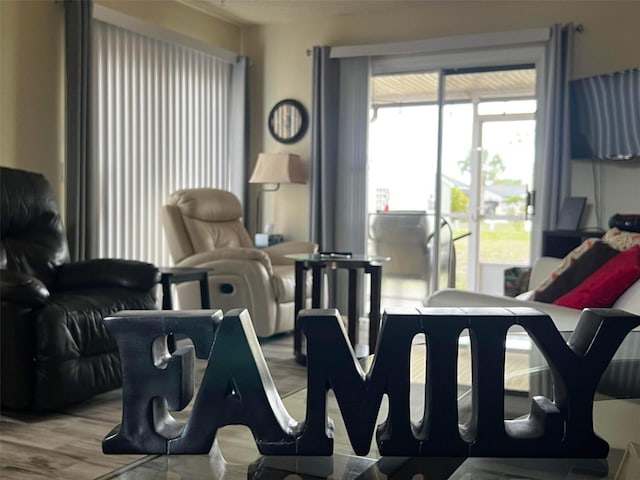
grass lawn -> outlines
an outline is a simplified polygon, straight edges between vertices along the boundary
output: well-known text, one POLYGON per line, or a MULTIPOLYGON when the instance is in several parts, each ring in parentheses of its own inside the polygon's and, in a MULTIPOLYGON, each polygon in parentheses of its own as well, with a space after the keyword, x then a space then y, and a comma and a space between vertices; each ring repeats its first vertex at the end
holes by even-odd
MULTIPOLYGON (((516 266, 530 264, 530 243, 531 233, 525 229, 525 221, 504 223, 484 221, 481 226, 480 239, 480 263, 496 263, 516 266)), ((457 241, 455 245, 457 266, 456 271, 456 288, 467 288, 468 247, 471 236, 457 241)), ((460 222, 455 225, 454 238, 469 231, 467 222, 460 222)))

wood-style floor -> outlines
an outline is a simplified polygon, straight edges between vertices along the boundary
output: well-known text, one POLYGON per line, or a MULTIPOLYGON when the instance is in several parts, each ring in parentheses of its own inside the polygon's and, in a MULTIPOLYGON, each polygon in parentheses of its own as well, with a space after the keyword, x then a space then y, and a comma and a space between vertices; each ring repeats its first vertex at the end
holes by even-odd
MULTIPOLYGON (((94 479, 143 457, 132 455, 106 455, 102 453, 101 441, 121 420, 122 408, 121 389, 103 394, 83 403, 44 415, 2 411, 0 415, 0 480, 54 479, 79 480, 94 479)), ((306 385, 306 369, 296 364, 293 358, 293 336, 288 334, 261 341, 264 355, 279 393, 283 395, 306 385)), ((206 362, 198 360, 201 372, 206 362)))

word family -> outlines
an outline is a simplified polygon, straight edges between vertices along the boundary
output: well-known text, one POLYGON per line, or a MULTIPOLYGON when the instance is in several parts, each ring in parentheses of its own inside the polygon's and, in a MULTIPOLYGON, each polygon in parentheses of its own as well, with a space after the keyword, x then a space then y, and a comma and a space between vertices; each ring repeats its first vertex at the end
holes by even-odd
POLYGON ((231 310, 224 317, 220 311, 124 311, 104 321, 118 343, 123 373, 123 421, 103 441, 104 453, 208 454, 220 427, 236 424, 247 426, 253 434, 258 449, 262 455, 328 456, 333 454, 333 422, 327 415, 327 390, 333 391, 355 454, 368 455, 374 433, 381 456, 444 457, 607 457, 609 445, 594 433, 592 413, 594 395, 600 379, 622 341, 640 322, 640 317, 617 310, 584 310, 570 339, 566 342, 548 316, 530 308, 485 308, 463 309, 426 308, 385 312, 373 362, 366 373, 357 360, 345 332, 339 313, 331 309, 304 310, 297 320, 306 338, 308 383, 306 418, 300 422, 290 416, 280 399, 264 359, 247 310, 231 310), (513 420, 504 420, 505 344, 508 330, 517 325, 525 330, 547 361, 555 397, 533 396, 529 415, 513 420), (473 399, 470 421, 459 425, 457 405, 457 362, 460 335, 467 329, 470 337, 473 399), (422 333, 427 343, 424 409, 418 422, 410 417, 410 359, 413 338, 422 333), (195 357, 209 360, 187 422, 179 424, 169 412, 182 410, 193 400, 195 357), (167 351, 167 335, 190 338, 193 344, 167 351), (375 424, 384 395, 388 400, 388 416, 384 424, 375 424))

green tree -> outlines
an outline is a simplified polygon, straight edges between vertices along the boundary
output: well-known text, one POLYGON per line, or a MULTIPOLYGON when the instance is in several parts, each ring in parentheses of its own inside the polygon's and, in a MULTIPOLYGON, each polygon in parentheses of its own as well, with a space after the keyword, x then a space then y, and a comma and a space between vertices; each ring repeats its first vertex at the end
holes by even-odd
MULTIPOLYGON (((505 172, 506 168, 502 159, 498 153, 489 158, 489 152, 484 148, 481 153, 482 169, 483 182, 487 184, 492 184, 499 180, 499 177, 505 172)), ((458 161, 458 165, 462 173, 471 172, 471 152, 469 152, 466 158, 463 160, 458 161)))
POLYGON ((463 213, 468 211, 469 198, 462 190, 455 186, 452 187, 450 192, 451 196, 451 213, 463 213))

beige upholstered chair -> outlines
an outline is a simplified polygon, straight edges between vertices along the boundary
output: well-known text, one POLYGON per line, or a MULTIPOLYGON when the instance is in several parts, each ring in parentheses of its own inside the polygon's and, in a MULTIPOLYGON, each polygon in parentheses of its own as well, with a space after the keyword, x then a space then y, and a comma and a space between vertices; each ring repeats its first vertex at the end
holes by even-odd
MULTIPOLYGON (((265 337, 294 329, 294 296, 295 286, 294 263, 283 255, 291 253, 314 253, 318 247, 310 242, 285 242, 261 249, 255 248, 240 218, 243 212, 239 200, 230 192, 213 189, 188 189, 178 191, 171 195, 162 209, 162 220, 171 255, 176 266, 207 267, 212 269, 209 275, 210 297, 212 308, 220 308, 225 312, 233 308, 247 308, 253 320, 256 333, 259 337, 265 337)), ((180 308, 185 309, 200 308, 199 290, 195 283, 178 285, 177 289, 180 308)))

